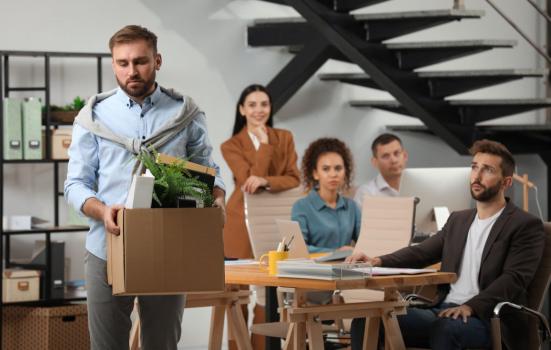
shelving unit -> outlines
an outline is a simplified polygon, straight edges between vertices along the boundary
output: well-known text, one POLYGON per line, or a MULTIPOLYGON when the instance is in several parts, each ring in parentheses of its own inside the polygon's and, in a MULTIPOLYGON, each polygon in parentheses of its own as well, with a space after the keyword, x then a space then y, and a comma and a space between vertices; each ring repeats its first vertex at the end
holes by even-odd
MULTIPOLYGON (((0 225, 0 249, 0 261, 3 259, 6 268, 15 267, 21 267, 35 269, 43 271, 46 288, 41 294, 40 300, 31 302, 9 303, 0 303, 0 325, 2 320, 2 305, 15 305, 38 306, 61 304, 71 301, 86 300, 86 292, 66 292, 64 299, 53 299, 50 294, 52 257, 51 252, 51 235, 58 233, 84 232, 88 231, 88 226, 60 226, 59 213, 59 200, 63 195, 59 185, 59 165, 67 162, 67 160, 57 160, 51 159, 51 139, 50 130, 55 129, 62 125, 71 125, 71 124, 51 121, 50 93, 51 89, 50 72, 51 58, 55 57, 64 58, 77 58, 92 59, 96 60, 97 80, 97 91, 102 92, 102 60, 111 56, 107 53, 42 52, 38 51, 0 51, 0 195, 0 215, 4 214, 4 165, 21 164, 51 164, 53 168, 53 184, 52 188, 54 205, 53 206, 53 226, 26 230, 6 230, 0 225), (3 97, 10 97, 10 92, 22 92, 40 92, 44 93, 44 103, 46 110, 43 126, 46 130, 45 137, 45 150, 44 159, 38 160, 3 160, 3 97), (27 235, 29 234, 45 234, 45 240, 46 264, 20 264, 12 262, 10 256, 10 236, 15 235, 27 235), (44 61, 44 85, 26 87, 22 86, 15 87, 10 85, 10 68, 11 60, 18 57, 42 57, 44 61)), ((2 346, 2 335, 0 331, 0 350, 2 346)), ((0 288, 0 302, 2 299, 2 288, 0 288)))

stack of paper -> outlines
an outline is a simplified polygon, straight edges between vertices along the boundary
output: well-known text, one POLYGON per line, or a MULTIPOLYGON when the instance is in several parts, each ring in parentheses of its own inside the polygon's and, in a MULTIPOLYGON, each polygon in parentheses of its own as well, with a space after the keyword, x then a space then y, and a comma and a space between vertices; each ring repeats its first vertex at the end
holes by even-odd
POLYGON ((317 263, 313 260, 299 259, 291 259, 277 262, 278 277, 301 278, 307 279, 338 280, 361 279, 368 277, 370 274, 368 270, 371 266, 365 263, 357 264, 346 264, 342 263, 336 264, 325 264, 317 263), (362 268, 365 270, 358 270, 362 268))
POLYGON ((379 267, 369 267, 367 268, 358 268, 354 270, 356 271, 365 273, 369 272, 372 276, 389 275, 417 274, 437 272, 435 269, 423 269, 401 268, 379 267))

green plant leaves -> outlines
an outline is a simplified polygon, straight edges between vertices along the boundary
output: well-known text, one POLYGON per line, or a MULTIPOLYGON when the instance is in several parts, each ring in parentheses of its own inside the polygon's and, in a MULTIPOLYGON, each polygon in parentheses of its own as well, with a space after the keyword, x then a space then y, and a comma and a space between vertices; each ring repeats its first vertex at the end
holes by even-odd
POLYGON ((86 103, 84 99, 79 96, 76 96, 71 103, 66 105, 62 106, 51 105, 50 109, 53 111, 78 111, 83 108, 86 103))
POLYGON ((136 157, 142 162, 145 168, 149 170, 155 178, 154 186, 153 201, 152 206, 168 208, 176 206, 178 198, 183 196, 196 198, 203 202, 204 207, 211 207, 214 201, 209 188, 206 184, 192 176, 192 175, 185 167, 187 159, 173 164, 156 163, 158 153, 153 149, 142 150, 136 157))

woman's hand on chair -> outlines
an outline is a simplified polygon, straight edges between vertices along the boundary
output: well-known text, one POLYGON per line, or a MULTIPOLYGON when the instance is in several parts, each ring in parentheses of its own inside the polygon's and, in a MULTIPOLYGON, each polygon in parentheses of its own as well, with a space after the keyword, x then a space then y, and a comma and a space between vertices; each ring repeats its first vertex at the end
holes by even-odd
POLYGON ((260 187, 267 187, 269 183, 268 182, 265 178, 260 177, 252 175, 245 181, 245 182, 242 187, 242 191, 246 193, 252 194, 256 192, 260 187))

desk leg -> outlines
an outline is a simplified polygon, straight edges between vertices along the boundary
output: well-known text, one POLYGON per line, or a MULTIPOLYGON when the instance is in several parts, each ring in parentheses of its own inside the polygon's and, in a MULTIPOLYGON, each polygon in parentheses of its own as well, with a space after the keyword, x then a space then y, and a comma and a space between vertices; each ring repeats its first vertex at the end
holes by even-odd
POLYGON ((295 327, 295 323, 291 323, 288 330, 285 341, 283 346, 283 350, 293 350, 294 336, 295 327))
POLYGON ((322 331, 322 326, 320 322, 313 321, 309 321, 305 323, 308 336, 308 342, 310 350, 324 350, 324 345, 322 331))
MULTIPOLYGON (((295 328, 295 330, 293 340, 294 346, 294 350, 305 350, 306 348, 306 327, 304 322, 297 322, 295 328)), ((312 350, 316 350, 318 349, 314 349, 312 350)))
MULTIPOLYGON (((294 350, 306 350, 306 326, 304 322, 295 322, 294 341, 294 350)), ((298 308, 303 307, 306 303, 307 297, 306 299, 307 293, 304 291, 299 289, 295 289, 294 296, 293 307, 298 308)))
POLYGON ((363 350, 376 350, 377 348, 379 335, 380 321, 381 321, 380 317, 368 317, 366 320, 363 343, 363 350))
POLYGON ((239 349, 240 350, 252 350, 252 346, 250 341, 250 337, 247 328, 243 315, 240 304, 235 304, 230 307, 229 320, 232 323, 233 335, 239 349))
POLYGON ((223 333, 224 322, 225 312, 225 306, 214 306, 212 308, 210 329, 208 350, 220 350, 222 345, 223 333))
POLYGON ((402 337, 397 318, 394 311, 386 310, 382 317, 383 322, 385 329, 385 342, 391 350, 401 350, 405 349, 405 345, 402 337))

